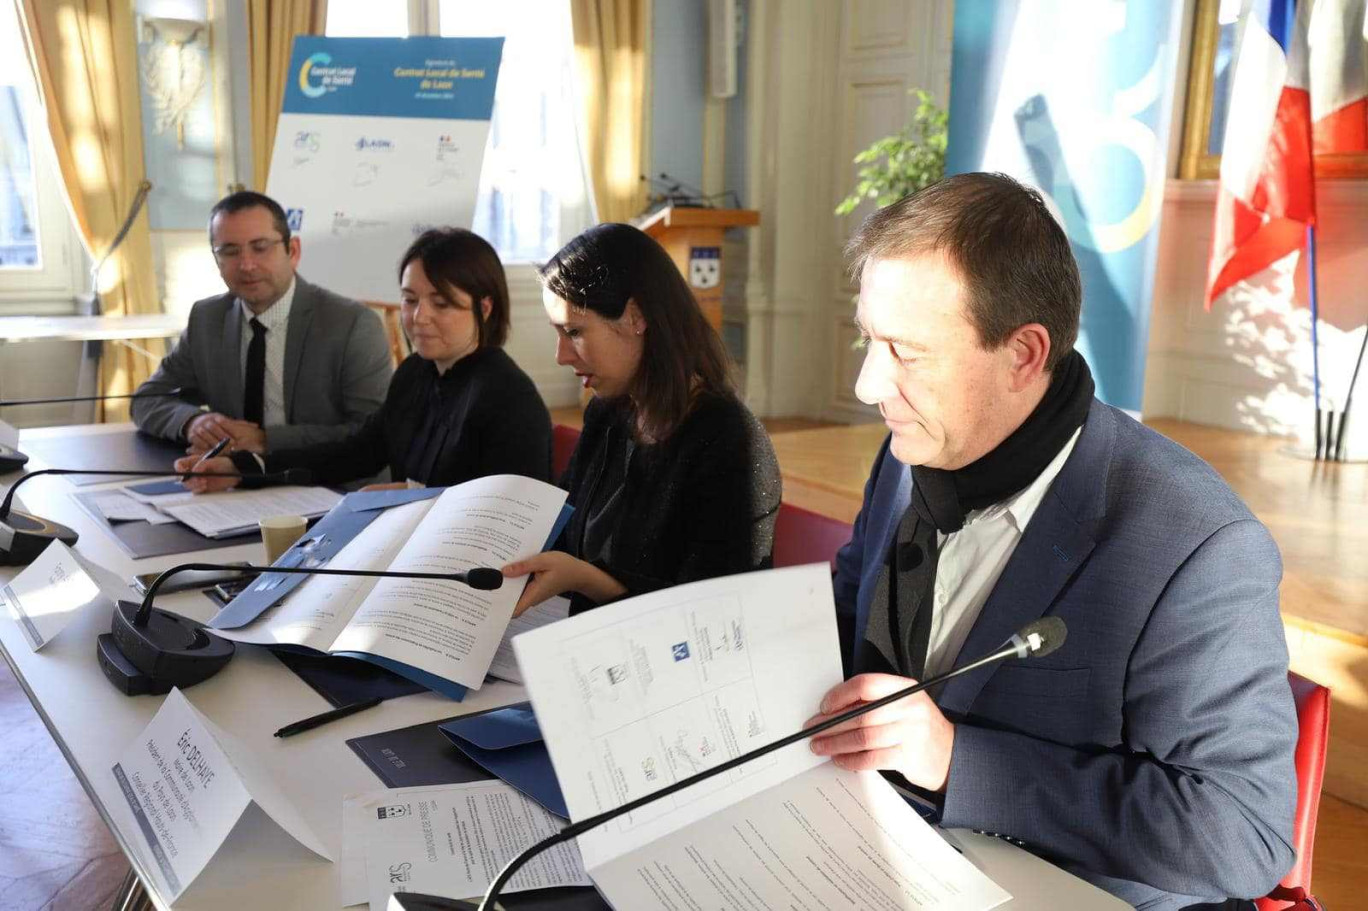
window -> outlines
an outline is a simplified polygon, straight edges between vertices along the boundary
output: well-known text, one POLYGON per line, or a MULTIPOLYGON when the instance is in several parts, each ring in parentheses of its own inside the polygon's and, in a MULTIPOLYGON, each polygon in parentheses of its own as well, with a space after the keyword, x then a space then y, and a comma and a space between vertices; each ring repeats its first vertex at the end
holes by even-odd
MULTIPOLYGON (((1242 13, 1248 4, 1239 0, 1197 0, 1193 32, 1183 139, 1183 150, 1178 174, 1183 179, 1214 178, 1219 176, 1221 151, 1229 105, 1231 85, 1238 49, 1242 13)), ((1368 178, 1368 153, 1316 155, 1314 162, 1316 178, 1368 178)))
POLYGON ((80 275, 78 248, 71 222, 62 200, 62 192, 45 133, 41 111, 37 105, 18 20, 12 4, 0 3, 0 310, 9 313, 70 312, 80 275))
POLYGON ((568 2, 549 3, 544 0, 505 0, 493 4, 478 0, 440 0, 438 11, 441 35, 456 37, 505 36, 489 139, 484 156, 473 230, 490 241, 506 263, 546 261, 569 239, 595 222, 576 132, 577 113, 572 92, 572 40, 568 2))
POLYGON ((572 38, 568 3, 549 0, 425 0, 421 3, 375 3, 371 0, 329 0, 325 33, 331 37, 397 37, 434 32, 428 23, 435 22, 442 37, 505 37, 488 143, 484 155, 472 229, 492 243, 506 264, 544 262, 572 237, 596 222, 576 133, 576 111, 572 89, 572 38))
POLYGON ((329 0, 326 16, 325 32, 328 37, 407 37, 409 33, 408 4, 392 0, 377 3, 373 0, 329 0))

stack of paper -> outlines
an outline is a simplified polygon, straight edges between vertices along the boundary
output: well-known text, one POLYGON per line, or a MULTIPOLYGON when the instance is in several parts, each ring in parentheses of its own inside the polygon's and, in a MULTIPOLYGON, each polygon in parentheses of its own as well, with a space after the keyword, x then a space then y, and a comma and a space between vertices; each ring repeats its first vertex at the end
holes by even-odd
POLYGON ((323 487, 282 486, 250 491, 235 490, 195 496, 193 500, 163 507, 165 513, 209 538, 228 537, 256 530, 261 519, 279 515, 295 515, 311 518, 323 515, 341 500, 342 495, 323 487))

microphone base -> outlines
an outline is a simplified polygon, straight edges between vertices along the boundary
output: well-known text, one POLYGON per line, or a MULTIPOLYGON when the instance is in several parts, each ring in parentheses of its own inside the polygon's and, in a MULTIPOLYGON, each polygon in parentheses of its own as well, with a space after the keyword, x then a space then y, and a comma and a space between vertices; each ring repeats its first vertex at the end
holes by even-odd
POLYGON ((27 455, 8 445, 0 444, 0 474, 18 470, 24 466, 30 459, 27 455))
POLYGON ((173 687, 185 688, 206 680, 222 669, 234 655, 234 643, 211 634, 202 623, 155 608, 151 610, 148 623, 140 627, 133 623, 141 605, 127 601, 119 601, 113 614, 110 643, 99 643, 101 667, 114 685, 126 694, 167 692, 173 687))
POLYGON ((27 565, 39 556, 55 539, 70 547, 75 545, 79 536, 76 531, 64 525, 13 508, 4 520, 0 520, 0 565, 27 565))

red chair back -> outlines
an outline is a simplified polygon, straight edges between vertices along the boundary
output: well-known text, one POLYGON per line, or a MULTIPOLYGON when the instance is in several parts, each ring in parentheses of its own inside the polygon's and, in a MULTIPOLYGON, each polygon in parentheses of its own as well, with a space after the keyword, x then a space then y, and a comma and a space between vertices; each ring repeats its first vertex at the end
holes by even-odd
POLYGON ((1289 671, 1299 724, 1299 735, 1295 756, 1298 784, 1298 796, 1294 821, 1293 845, 1297 860, 1280 883, 1268 896, 1255 900, 1259 911, 1280 911, 1309 906, 1300 904, 1311 897, 1312 859, 1316 825, 1328 745, 1330 689, 1289 671))
POLYGON ((852 529, 851 525, 790 504, 781 502, 775 525, 773 556, 775 568, 818 562, 832 562, 838 549, 850 540, 852 529))
POLYGON ((555 424, 553 428, 553 462, 552 471, 553 481, 558 480, 567 468, 572 454, 580 435, 580 429, 561 424, 555 424))

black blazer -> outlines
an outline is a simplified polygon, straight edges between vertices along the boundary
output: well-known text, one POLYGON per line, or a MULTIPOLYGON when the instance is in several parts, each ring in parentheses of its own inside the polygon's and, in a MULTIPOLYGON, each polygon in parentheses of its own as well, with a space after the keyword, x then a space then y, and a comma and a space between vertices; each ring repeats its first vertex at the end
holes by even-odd
MULTIPOLYGON (((342 441, 267 453, 263 459, 268 473, 296 467, 311 470, 315 483, 332 485, 369 477, 388 465, 394 481, 415 480, 429 486, 448 486, 491 474, 518 474, 548 482, 551 478, 551 418, 531 379, 500 348, 481 348, 458 361, 441 377, 432 363, 415 354, 405 359, 393 376, 382 407, 368 418, 358 431, 342 441)), ((239 452, 233 460, 243 472, 259 471, 254 458, 239 452)))
MULTIPOLYGON (((624 401, 593 399, 586 409, 584 428, 561 483, 575 509, 560 542, 559 548, 607 572, 627 588, 627 597, 691 581, 770 567, 774 528, 781 497, 779 468, 766 430, 741 401, 731 394, 703 396, 671 436, 658 444, 644 445, 632 441, 632 413, 624 401)), ((596 606, 591 600, 576 594, 572 599, 572 614, 596 606)))

